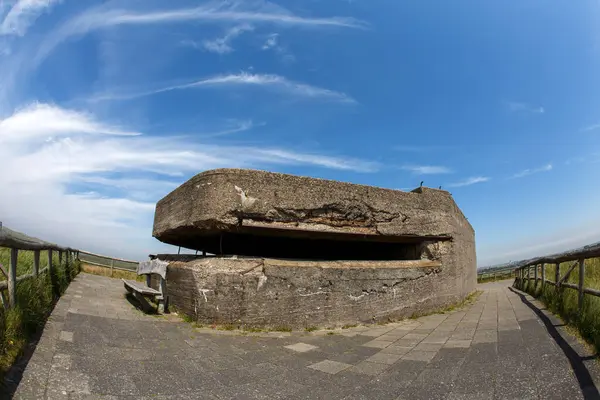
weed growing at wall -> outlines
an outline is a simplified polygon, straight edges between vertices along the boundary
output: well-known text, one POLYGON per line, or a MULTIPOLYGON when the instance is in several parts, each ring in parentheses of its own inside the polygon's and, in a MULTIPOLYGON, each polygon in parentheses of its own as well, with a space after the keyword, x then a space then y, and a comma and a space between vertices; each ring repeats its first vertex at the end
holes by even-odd
MULTIPOLYGON (((57 299, 66 289, 71 280, 79 273, 79 261, 72 262, 68 265, 64 262, 59 266, 58 255, 54 254, 53 260, 54 272, 51 277, 48 273, 40 274, 37 278, 25 280, 17 284, 16 294, 17 306, 11 309, 6 309, 0 306, 0 380, 22 353, 27 343, 39 334, 57 299)), ((17 276, 32 272, 33 258, 33 252, 27 251, 19 251, 17 270, 17 276)), ((10 255, 10 249, 0 248, 0 264, 8 266, 10 255)), ((47 266, 47 253, 43 251, 40 258, 40 269, 47 266)))

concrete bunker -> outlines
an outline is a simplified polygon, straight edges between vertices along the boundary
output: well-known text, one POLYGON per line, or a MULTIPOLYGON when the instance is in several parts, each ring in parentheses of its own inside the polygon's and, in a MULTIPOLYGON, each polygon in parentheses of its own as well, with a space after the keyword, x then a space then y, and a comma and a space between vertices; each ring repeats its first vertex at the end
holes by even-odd
POLYGON ((167 271, 168 293, 172 305, 200 322, 260 326, 331 326, 404 317, 432 310, 461 300, 474 290, 476 281, 476 266, 473 229, 446 191, 422 187, 406 192, 333 181, 253 170, 221 169, 198 174, 158 202, 156 209, 153 236, 165 243, 214 254, 210 256, 158 255, 170 263, 167 271))

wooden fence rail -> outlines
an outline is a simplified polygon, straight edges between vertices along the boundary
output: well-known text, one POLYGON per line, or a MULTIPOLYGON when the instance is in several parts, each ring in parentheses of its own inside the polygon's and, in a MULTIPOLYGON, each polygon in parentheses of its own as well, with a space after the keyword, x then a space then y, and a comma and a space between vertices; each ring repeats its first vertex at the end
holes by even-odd
POLYGON ((578 306, 580 311, 582 310, 585 294, 600 297, 600 290, 584 287, 585 277, 585 260, 600 257, 600 243, 599 243, 574 250, 559 254, 532 259, 521 262, 515 271, 515 283, 518 288, 523 288, 525 283, 533 280, 534 290, 536 290, 540 280, 542 289, 549 285, 553 286, 558 294, 565 288, 576 290, 578 291, 578 306), (547 264, 555 264, 555 273, 554 280, 548 280, 545 273, 547 264), (578 270, 578 283, 576 284, 567 282, 571 274, 577 268, 578 270), (562 277, 560 275, 560 264, 563 262, 572 262, 562 277), (542 274, 537 274, 539 270, 542 274))
POLYGON ((53 265, 53 250, 58 252, 59 263, 62 263, 63 253, 66 264, 72 262, 77 258, 78 250, 43 241, 12 230, 4 226, 0 222, 0 247, 10 248, 10 261, 7 270, 0 268, 0 271, 5 275, 7 280, 0 283, 0 300, 6 307, 11 308, 16 305, 16 289, 19 282, 36 277, 42 273, 46 273, 52 274, 54 266, 53 265), (28 250, 34 252, 33 263, 33 273, 17 277, 17 268, 18 254, 20 250, 28 250), (48 257, 48 266, 40 271, 40 252, 43 250, 47 251, 48 257), (7 290, 8 294, 8 301, 5 300, 3 290, 7 290))

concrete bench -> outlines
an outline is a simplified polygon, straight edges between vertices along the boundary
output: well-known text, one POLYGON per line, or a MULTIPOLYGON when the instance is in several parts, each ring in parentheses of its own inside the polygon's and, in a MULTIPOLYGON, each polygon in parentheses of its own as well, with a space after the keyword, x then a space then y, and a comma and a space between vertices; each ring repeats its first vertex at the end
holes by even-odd
POLYGON ((156 312, 168 313, 168 297, 166 291, 166 273, 168 263, 157 259, 148 261, 140 262, 137 271, 137 275, 146 275, 146 284, 136 281, 122 279, 125 289, 135 297, 139 301, 144 312, 151 312, 155 311, 154 307, 148 302, 148 298, 152 300, 157 304, 156 312), (160 279, 159 291, 151 287, 151 277, 152 273, 158 275, 160 279))

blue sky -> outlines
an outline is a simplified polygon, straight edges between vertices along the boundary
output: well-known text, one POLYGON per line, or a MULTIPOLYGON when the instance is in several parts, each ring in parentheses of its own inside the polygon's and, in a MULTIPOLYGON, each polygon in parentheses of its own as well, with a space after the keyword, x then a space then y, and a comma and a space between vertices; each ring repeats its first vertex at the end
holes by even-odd
POLYGON ((0 1, 0 218, 6 225, 71 246, 136 259, 166 248, 150 237, 155 202, 197 172, 216 167, 249 167, 407 190, 420 185, 448 188, 475 228, 480 266, 562 250, 600 240, 599 176, 600 156, 600 34, 600 5, 595 1, 566 2, 520 1, 375 1, 355 0, 190 2, 186 1, 131 1, 85 2, 45 0, 0 1))

